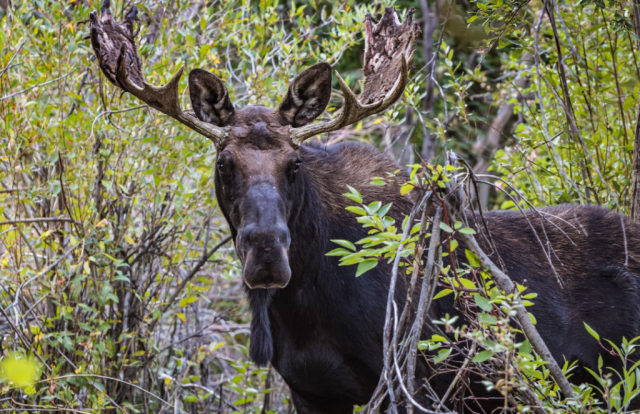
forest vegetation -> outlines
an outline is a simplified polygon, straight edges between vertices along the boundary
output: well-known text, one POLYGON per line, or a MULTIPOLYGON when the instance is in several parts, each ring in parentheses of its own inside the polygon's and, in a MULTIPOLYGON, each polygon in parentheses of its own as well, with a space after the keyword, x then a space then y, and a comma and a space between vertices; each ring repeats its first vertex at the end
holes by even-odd
MULTIPOLYGON (((248 358, 250 313, 241 276, 242 268, 215 195, 214 176, 216 149, 213 143, 110 84, 100 70, 89 40, 89 13, 102 7, 98 0, 0 0, 0 410, 20 412, 294 413, 289 389, 272 367, 258 367, 248 358)), ((234 105, 261 104, 275 109, 286 92, 290 79, 317 62, 328 62, 355 90, 362 79, 363 42, 362 25, 368 12, 379 17, 386 6, 395 6, 403 20, 412 6, 420 29, 408 85, 400 100, 385 112, 309 141, 328 146, 350 140, 370 144, 395 158, 412 177, 402 187, 403 195, 417 188, 457 190, 458 181, 475 208, 485 211, 530 209, 567 203, 598 205, 640 221, 640 0, 381 0, 377 2, 348 0, 112 0, 112 12, 120 21, 135 3, 140 17, 138 43, 147 83, 164 85, 181 67, 206 69, 226 81, 234 105)), ((478 309, 463 326, 448 318, 436 322, 446 333, 473 343, 465 354, 465 368, 486 374, 486 386, 504 394, 505 412, 568 413, 626 413, 640 396, 640 337, 612 343, 585 324, 591 339, 623 362, 623 371, 614 371, 603 366, 592 372, 593 384, 573 384, 570 399, 536 346, 516 335, 517 306, 535 307, 535 296, 518 285, 516 294, 505 295, 493 281, 482 253, 460 245, 449 235, 471 236, 473 231, 458 221, 439 224, 437 234, 469 264, 458 275, 445 268, 440 276, 453 287, 434 296, 458 295, 463 307, 478 309)), ((424 271, 424 264, 412 258, 430 248, 418 215, 416 228, 409 219, 380 236, 384 251, 366 251, 341 263, 353 267, 353 277, 362 277, 381 260, 388 260, 408 275, 424 271)), ((436 366, 443 367, 458 353, 454 342, 440 334, 413 344, 436 366)), ((340 188, 354 204, 349 213, 365 224, 384 222, 388 208, 377 202, 364 204, 357 188, 340 188)), ((325 116, 340 110, 344 99, 334 75, 333 94, 325 116)), ((339 239, 332 254, 345 257, 364 248, 339 239)), ((180 83, 182 107, 190 109, 186 76, 180 83)), ((575 366, 568 363, 559 366, 570 381, 575 366)), ((376 413, 376 401, 357 410, 376 413)), ((458 384, 454 382, 447 397, 455 398, 458 384)), ((451 412, 443 405, 436 405, 431 412, 451 412)), ((390 177, 370 177, 381 184, 390 177)))

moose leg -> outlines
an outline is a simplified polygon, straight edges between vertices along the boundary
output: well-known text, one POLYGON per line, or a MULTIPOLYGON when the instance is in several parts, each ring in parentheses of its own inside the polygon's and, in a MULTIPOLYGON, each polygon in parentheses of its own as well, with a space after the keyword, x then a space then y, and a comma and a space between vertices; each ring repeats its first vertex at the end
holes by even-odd
POLYGON ((326 401, 326 404, 322 404, 322 407, 319 406, 305 399, 293 391, 291 391, 293 401, 297 414, 353 414, 353 405, 349 405, 335 404, 330 401, 326 401))

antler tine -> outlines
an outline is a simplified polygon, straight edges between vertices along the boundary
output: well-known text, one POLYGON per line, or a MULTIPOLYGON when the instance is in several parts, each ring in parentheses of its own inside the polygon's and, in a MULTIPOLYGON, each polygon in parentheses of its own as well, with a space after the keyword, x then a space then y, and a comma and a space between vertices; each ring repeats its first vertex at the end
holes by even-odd
POLYGON ((342 111, 337 118, 327 122, 311 124, 298 128, 291 128, 291 135, 292 143, 297 147, 308 138, 322 133, 334 131, 359 121, 371 115, 382 112, 395 103, 401 96, 408 81, 408 65, 413 57, 413 48, 416 36, 419 30, 418 26, 412 22, 413 9, 410 10, 408 18, 401 24, 392 7, 387 7, 383 17, 379 23, 372 23, 371 16, 367 15, 365 23, 365 62, 364 69, 365 79, 360 97, 356 97, 341 76, 336 72, 337 78, 345 100, 342 111))
POLYGON ((110 1, 105 0, 101 9, 102 17, 98 18, 94 11, 90 16, 92 45, 98 59, 99 65, 109 81, 156 109, 212 140, 218 147, 227 135, 225 129, 201 121, 194 116, 184 112, 180 104, 179 93, 179 83, 185 67, 180 68, 168 83, 160 87, 153 86, 145 82, 142 72, 140 59, 134 37, 133 24, 137 17, 137 9, 134 5, 122 24, 116 22, 109 11, 110 1))
POLYGON ((150 105, 161 112, 177 120, 191 129, 212 140, 217 147, 228 134, 225 129, 201 121, 194 116, 184 112, 181 106, 179 96, 179 83, 184 70, 184 65, 175 73, 171 80, 163 86, 159 87, 149 84, 143 81, 141 88, 132 82, 128 74, 126 59, 126 45, 122 45, 120 56, 118 60, 117 73, 117 79, 123 89, 130 93, 142 101, 150 105))

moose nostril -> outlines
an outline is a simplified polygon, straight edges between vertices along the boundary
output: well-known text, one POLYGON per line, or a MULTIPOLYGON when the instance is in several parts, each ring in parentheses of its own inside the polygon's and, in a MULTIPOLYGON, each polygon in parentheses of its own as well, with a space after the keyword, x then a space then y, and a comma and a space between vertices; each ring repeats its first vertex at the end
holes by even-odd
POLYGON ((289 231, 287 227, 283 225, 277 225, 273 232, 273 236, 280 244, 286 248, 288 248, 290 243, 290 236, 289 231))
POLYGON ((276 225, 263 228, 258 228, 255 226, 248 226, 244 228, 239 237, 239 241, 245 249, 252 248, 258 248, 264 252, 268 252, 277 247, 283 247, 288 250, 290 242, 290 236, 288 228, 284 225, 276 224, 276 225))

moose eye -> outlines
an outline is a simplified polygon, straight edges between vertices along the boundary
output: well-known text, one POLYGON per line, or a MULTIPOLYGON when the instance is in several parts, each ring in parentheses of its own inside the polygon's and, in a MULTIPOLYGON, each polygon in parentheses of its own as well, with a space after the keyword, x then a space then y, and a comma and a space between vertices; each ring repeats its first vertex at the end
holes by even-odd
POLYGON ((294 163, 292 169, 293 172, 297 172, 299 169, 301 162, 298 158, 294 163))
POLYGON ((218 171, 221 173, 222 173, 226 172, 227 166, 225 162, 221 161, 220 160, 217 164, 218 171))

